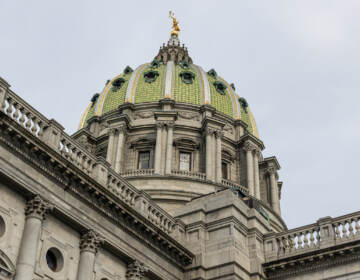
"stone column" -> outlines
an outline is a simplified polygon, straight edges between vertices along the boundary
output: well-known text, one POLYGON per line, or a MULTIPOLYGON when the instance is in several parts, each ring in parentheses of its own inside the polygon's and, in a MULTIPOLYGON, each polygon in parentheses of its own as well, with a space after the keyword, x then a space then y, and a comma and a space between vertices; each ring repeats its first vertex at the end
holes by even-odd
POLYGON ((110 129, 109 132, 109 138, 108 142, 107 155, 106 159, 112 166, 113 164, 114 152, 115 136, 116 130, 114 129, 110 129))
POLYGON ((125 133, 125 127, 121 127, 120 129, 119 127, 119 132, 117 146, 115 161, 115 171, 117 172, 121 172, 122 167, 124 148, 123 150, 124 145, 125 133))
POLYGON ((213 155, 212 157, 213 151, 213 130, 211 129, 207 129, 205 135, 206 133, 206 178, 213 181, 214 179, 213 158, 213 155))
POLYGON ((253 156, 252 151, 253 153, 254 148, 253 144, 247 141, 246 143, 245 141, 244 149, 246 152, 247 171, 247 184, 249 192, 250 195, 254 196, 255 193, 254 188, 254 173, 253 160, 253 156))
POLYGON ((81 236, 80 245, 80 259, 78 267, 77 280, 89 280, 93 279, 95 256, 100 245, 102 241, 98 234, 91 230, 90 230, 81 236))
POLYGON ((138 261, 134 261, 134 262, 129 264, 127 270, 126 275, 126 279, 129 280, 141 280, 143 279, 145 274, 148 270, 148 268, 142 263, 138 261))
POLYGON ((155 157, 155 162, 154 164, 155 174, 160 174, 161 170, 161 151, 162 145, 161 141, 162 137, 162 131, 163 125, 162 123, 158 123, 156 124, 157 132, 156 138, 155 157))
POLYGON ((222 170, 221 145, 222 141, 221 141, 223 134, 221 131, 217 131, 215 134, 216 140, 216 158, 215 162, 216 168, 216 182, 221 183, 222 179, 222 170))
POLYGON ((272 166, 270 166, 267 170, 268 175, 269 173, 270 179, 271 198, 271 205, 273 209, 276 213, 280 215, 280 210, 279 195, 277 182, 276 177, 276 171, 274 167, 272 166))
POLYGON ((172 159, 173 141, 173 130, 174 124, 172 123, 168 123, 167 126, 168 131, 167 132, 167 140, 166 157, 165 174, 171 174, 172 166, 172 159))
POLYGON ((260 200, 260 186, 259 169, 259 165, 260 151, 256 149, 254 153, 254 181, 255 197, 260 200))
POLYGON ((34 272, 38 247, 39 240, 40 236, 42 223, 45 217, 46 212, 51 208, 48 202, 44 201, 40 196, 36 196, 36 197, 26 203, 25 213, 26 217, 26 220, 22 238, 16 269, 15 280, 32 280, 34 272))

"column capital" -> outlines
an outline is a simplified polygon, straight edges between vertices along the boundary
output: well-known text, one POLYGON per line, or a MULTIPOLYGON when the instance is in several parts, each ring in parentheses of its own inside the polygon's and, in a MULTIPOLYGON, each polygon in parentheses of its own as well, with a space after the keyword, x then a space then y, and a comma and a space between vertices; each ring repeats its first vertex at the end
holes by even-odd
POLYGON ((276 168, 273 166, 268 166, 266 170, 266 174, 267 173, 270 175, 274 175, 272 174, 276 175, 276 168))
POLYGON ((148 269, 144 264, 136 260, 135 261, 129 264, 127 268, 126 275, 126 279, 129 280, 139 280, 143 279, 144 276, 148 269))
POLYGON ((225 133, 221 130, 218 130, 214 131, 215 136, 218 140, 219 137, 220 139, 223 138, 224 134, 225 133))
POLYGON ((109 135, 115 136, 114 135, 116 134, 117 128, 109 128, 109 135))
POLYGON ((246 151, 252 151, 257 149, 257 147, 250 141, 248 140, 244 142, 243 149, 246 151))
POLYGON ((166 125, 169 130, 169 128, 173 129, 175 124, 175 122, 173 121, 169 121, 165 123, 167 124, 166 125))
POLYGON ((261 150, 257 148, 257 149, 254 150, 254 155, 258 158, 256 159, 260 159, 261 155, 261 150))
POLYGON ((207 137, 207 135, 214 135, 214 134, 216 130, 214 128, 207 127, 204 129, 204 133, 207 137))
POLYGON ((41 220, 45 220, 45 214, 53 208, 51 204, 42 198, 38 195, 37 195, 32 199, 28 201, 27 202, 25 208, 25 214, 26 218, 37 218, 41 220))
POLYGON ((157 121, 156 124, 156 128, 161 129, 164 127, 165 123, 161 121, 157 121))
POLYGON ((81 252, 85 251, 89 251, 94 253, 95 254, 100 246, 103 242, 104 241, 102 237, 94 231, 93 230, 89 230, 81 236, 80 243, 80 248, 81 252))

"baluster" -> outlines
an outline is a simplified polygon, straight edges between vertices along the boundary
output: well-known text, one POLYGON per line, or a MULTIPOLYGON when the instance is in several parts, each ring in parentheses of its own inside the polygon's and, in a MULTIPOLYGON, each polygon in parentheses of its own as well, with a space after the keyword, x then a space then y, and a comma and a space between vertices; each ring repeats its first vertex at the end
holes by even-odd
POLYGON ((26 119, 27 119, 25 123, 25 127, 27 130, 31 130, 29 129, 31 126, 31 115, 28 111, 26 114, 25 112, 26 119))
POLYGON ((43 136, 44 124, 40 119, 38 122, 39 129, 38 133, 38 137, 42 138, 41 137, 43 136))
POLYGON ((5 111, 6 105, 7 95, 6 97, 6 92, 3 94, 5 94, 0 105, 0 110, 6 113, 5 111))
POLYGON ((304 234, 304 248, 309 248, 309 244, 308 243, 309 241, 307 236, 309 232, 307 229, 304 234))
POLYGON ((34 116, 32 118, 33 125, 31 129, 31 131, 33 134, 37 134, 36 133, 38 129, 37 124, 37 118, 38 117, 34 116))
POLYGON ((16 101, 14 104, 14 109, 13 118, 16 122, 19 116, 19 105, 16 101))
POLYGON ((349 237, 353 238, 355 236, 354 229, 353 225, 352 225, 355 220, 354 219, 350 219, 349 226, 349 237))
POLYGON ((359 223, 360 219, 358 218, 356 218, 355 221, 355 228, 356 232, 355 233, 356 235, 360 235, 360 227, 359 223))
POLYGON ((342 231, 343 235, 342 238, 347 238, 348 237, 347 232, 346 225, 346 221, 342 221, 344 222, 341 222, 342 226, 342 231))
POLYGON ((9 97, 7 100, 8 102, 8 106, 5 113, 10 117, 11 117, 11 113, 12 115, 14 100, 13 102, 12 98, 9 97))
POLYGON ((332 226, 334 226, 334 229, 335 239, 339 239, 339 227, 338 229, 339 224, 337 223, 336 223, 332 226))
POLYGON ((25 116, 24 109, 22 106, 19 110, 19 111, 21 114, 21 116, 19 120, 19 124, 23 126, 24 126, 25 120, 25 116))
POLYGON ((316 246, 315 241, 315 229, 312 229, 310 232, 310 245, 311 247, 315 247, 316 246))

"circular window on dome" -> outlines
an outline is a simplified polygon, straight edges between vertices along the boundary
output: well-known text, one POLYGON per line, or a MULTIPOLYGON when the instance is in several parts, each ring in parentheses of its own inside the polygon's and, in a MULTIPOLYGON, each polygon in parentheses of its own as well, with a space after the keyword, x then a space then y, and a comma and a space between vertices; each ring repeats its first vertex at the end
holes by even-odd
POLYGON ((54 272, 59 272, 63 267, 64 262, 62 253, 56 248, 53 247, 49 249, 46 254, 46 262, 49 269, 54 272))
POLYGON ((2 216, 0 216, 0 238, 4 236, 5 234, 6 229, 6 225, 4 220, 2 216))
POLYGON ((215 81, 213 84, 218 92, 222 94, 225 94, 226 89, 226 85, 223 83, 219 81, 215 81))
POLYGON ((194 73, 193 73, 189 71, 184 71, 179 74, 180 78, 181 76, 182 82, 184 82, 186 84, 192 84, 194 79, 195 79, 195 77, 194 73))
POLYGON ((157 71, 151 70, 149 71, 148 71, 144 73, 144 77, 146 82, 151 83, 155 81, 159 75, 159 73, 157 71))

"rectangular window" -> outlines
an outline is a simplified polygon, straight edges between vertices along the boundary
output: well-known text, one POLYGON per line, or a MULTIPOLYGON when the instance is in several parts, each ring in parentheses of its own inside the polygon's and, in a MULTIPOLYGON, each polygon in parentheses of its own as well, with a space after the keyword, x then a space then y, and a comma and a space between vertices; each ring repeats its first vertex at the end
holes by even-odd
POLYGON ((149 169, 150 167, 150 152, 148 151, 142 151, 144 152, 139 152, 139 156, 138 167, 140 169, 149 169))
POLYGON ((180 159, 179 168, 180 170, 189 171, 191 170, 191 155, 190 153, 180 152, 180 159))
POLYGON ((224 179, 228 179, 228 168, 227 163, 223 162, 222 163, 222 178, 224 179))

